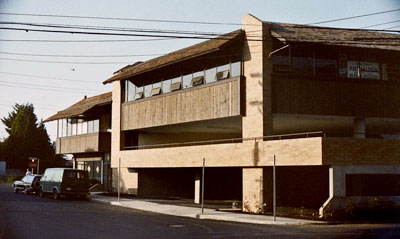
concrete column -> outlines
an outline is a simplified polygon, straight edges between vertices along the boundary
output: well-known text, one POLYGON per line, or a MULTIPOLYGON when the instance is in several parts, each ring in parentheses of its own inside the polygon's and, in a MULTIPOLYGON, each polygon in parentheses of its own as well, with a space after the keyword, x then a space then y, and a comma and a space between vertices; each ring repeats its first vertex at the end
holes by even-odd
POLYGON ((342 166, 333 166, 329 168, 329 194, 330 198, 337 197, 345 197, 346 193, 345 188, 346 188, 345 177, 345 173, 342 166))
POLYGON ((365 138, 366 132, 366 125, 365 118, 354 118, 353 125, 354 138, 365 138))
POLYGON ((243 168, 243 212, 251 212, 256 213, 262 208, 263 200, 263 168, 243 168))
MULTIPOLYGON (((120 127, 121 129, 121 82, 119 81, 115 81, 113 82, 112 83, 112 117, 111 115, 112 121, 111 144, 111 167, 113 168, 117 168, 118 166, 119 159, 120 155, 121 133, 120 127)), ((123 159, 121 159, 121 164, 123 164, 123 159)))
POLYGON ((200 172, 196 172, 195 177, 195 181, 194 188, 195 186, 194 195, 194 203, 199 204, 201 203, 201 174, 200 172))

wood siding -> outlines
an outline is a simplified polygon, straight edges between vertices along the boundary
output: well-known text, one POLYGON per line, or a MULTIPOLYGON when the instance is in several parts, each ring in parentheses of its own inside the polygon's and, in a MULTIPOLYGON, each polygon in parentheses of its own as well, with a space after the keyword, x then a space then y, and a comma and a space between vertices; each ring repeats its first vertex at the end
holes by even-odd
POLYGON ((126 103, 122 104, 121 111, 121 130, 127 130, 166 125, 187 122, 220 118, 232 116, 236 116, 240 114, 240 99, 239 88, 240 81, 238 77, 232 79, 190 88, 153 97, 126 103))
POLYGON ((321 115, 355 116, 360 117, 373 117, 396 118, 400 117, 400 86, 400 82, 378 80, 354 79, 333 79, 329 80, 323 79, 309 79, 297 78, 293 76, 287 76, 276 73, 273 77, 273 113, 279 113, 321 115))
POLYGON ((56 154, 72 154, 77 153, 100 152, 109 152, 111 145, 111 137, 110 133, 106 133, 102 132, 103 133, 95 133, 83 135, 73 136, 67 137, 57 138, 56 143, 56 154))

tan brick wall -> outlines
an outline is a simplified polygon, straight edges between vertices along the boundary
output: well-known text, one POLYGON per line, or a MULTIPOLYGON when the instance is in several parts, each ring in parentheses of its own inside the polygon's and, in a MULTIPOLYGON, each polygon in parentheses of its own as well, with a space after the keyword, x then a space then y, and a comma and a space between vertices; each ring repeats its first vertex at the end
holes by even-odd
POLYGON ((243 212, 252 212, 256 213, 260 211, 264 202, 263 199, 263 168, 243 168, 243 212))
POLYGON ((323 162, 324 165, 400 165, 400 140, 394 139, 376 139, 338 138, 323 138, 322 142, 323 162))
MULTIPOLYGON (((277 165, 322 165, 322 138, 304 138, 302 139, 295 139, 268 141, 247 141, 243 143, 236 143, 209 145, 178 147, 132 150, 120 151, 122 167, 148 168, 155 167, 202 167, 202 158, 206 158, 206 166, 211 167, 237 167, 271 166, 273 161, 273 154, 276 154, 277 161, 277 165)), ((112 162, 112 167, 118 167, 118 160, 112 162)))

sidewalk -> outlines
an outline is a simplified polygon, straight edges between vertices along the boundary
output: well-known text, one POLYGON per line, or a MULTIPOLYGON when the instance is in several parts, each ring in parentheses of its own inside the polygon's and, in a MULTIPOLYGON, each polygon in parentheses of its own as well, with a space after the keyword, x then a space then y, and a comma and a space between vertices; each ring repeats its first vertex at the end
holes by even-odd
POLYGON ((116 197, 91 194, 91 201, 99 203, 102 203, 130 208, 145 211, 176 216, 186 217, 200 219, 207 219, 225 221, 259 224, 272 225, 297 225, 318 224, 322 224, 325 222, 279 217, 278 216, 274 222, 272 216, 258 215, 218 211, 214 209, 204 209, 204 214, 201 214, 201 209, 193 207, 182 206, 162 204, 154 202, 150 202, 144 199, 134 199, 120 198, 120 203, 116 197))

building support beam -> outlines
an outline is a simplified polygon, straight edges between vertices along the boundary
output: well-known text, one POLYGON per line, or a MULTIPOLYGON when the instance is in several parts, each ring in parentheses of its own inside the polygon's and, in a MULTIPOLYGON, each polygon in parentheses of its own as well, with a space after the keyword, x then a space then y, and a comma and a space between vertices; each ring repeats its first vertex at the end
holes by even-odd
POLYGON ((263 180, 264 182, 263 168, 259 167, 257 168, 243 168, 243 211, 248 212, 257 213, 264 208, 262 206, 264 202, 263 197, 263 180))

